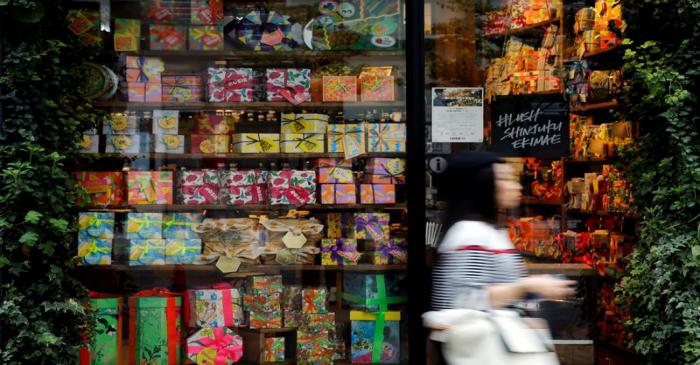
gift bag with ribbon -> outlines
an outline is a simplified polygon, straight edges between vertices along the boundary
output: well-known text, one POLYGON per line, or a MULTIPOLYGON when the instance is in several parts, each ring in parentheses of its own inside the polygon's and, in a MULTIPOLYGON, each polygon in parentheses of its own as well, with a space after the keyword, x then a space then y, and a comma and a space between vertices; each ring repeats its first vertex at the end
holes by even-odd
POLYGON ((275 68, 266 70, 266 90, 267 100, 273 102, 280 102, 287 101, 295 105, 297 105, 311 100, 310 88, 311 70, 302 68, 275 68))
POLYGON ((304 43, 303 38, 303 28, 300 24, 290 20, 290 16, 283 14, 273 10, 259 9, 247 12, 237 24, 233 24, 232 31, 227 25, 227 35, 241 43, 246 47, 255 51, 289 51, 298 47, 304 43))
POLYGON ((80 348, 80 358, 79 365, 118 365, 122 364, 122 335, 123 307, 122 298, 113 295, 91 292, 89 294, 89 308, 94 311, 97 318, 94 329, 95 335, 89 346, 80 348))
POLYGON ((178 294, 159 288, 160 289, 142 290, 129 298, 129 365, 147 364, 152 365, 177 365, 181 364, 182 320, 181 308, 182 304, 182 297, 178 294))
POLYGON ((87 205, 98 206, 120 205, 125 201, 123 173, 118 171, 116 172, 76 172, 75 175, 79 185, 78 204, 82 206, 87 205))
POLYGON ((243 339, 230 329, 223 327, 215 327, 213 328, 204 328, 199 330, 187 339, 187 353, 189 360, 198 365, 230 365, 239 361, 243 355, 243 339))
POLYGON ((288 205, 301 206, 307 204, 316 204, 316 175, 315 171, 295 170, 286 170, 271 171, 268 186, 270 197, 270 203, 273 205, 288 205))
POLYGON ((212 288, 188 290, 185 299, 185 318, 189 327, 211 328, 212 327, 226 327, 241 326, 245 324, 245 320, 243 309, 242 295, 237 288, 233 288, 229 283, 219 283, 212 286, 212 288))
POLYGON ((373 242, 372 263, 375 264, 407 264, 407 249, 408 247, 406 239, 402 238, 391 238, 387 240, 382 240, 373 242))
POLYGON ((389 227, 390 215, 387 213, 355 213, 354 218, 354 238, 359 239, 371 240, 375 241, 389 238, 389 227))
POLYGON ((316 256, 319 252, 318 244, 322 236, 323 225, 313 219, 308 220, 296 219, 270 219, 260 222, 265 230, 265 236, 263 261, 267 264, 313 264, 316 256))
POLYGON ((193 229, 201 236, 204 246, 204 253, 202 259, 208 262, 214 262, 221 256, 238 258, 244 263, 253 264, 258 263, 260 254, 262 250, 260 243, 260 235, 257 220, 248 218, 232 218, 228 219, 206 219, 200 224, 193 229))
POLYGON ((323 239, 321 242, 321 265, 336 265, 341 266, 356 265, 362 255, 357 250, 357 242, 355 239, 347 238, 338 238, 334 239, 323 239))
POLYGON ((267 185, 269 172, 264 170, 253 169, 249 170, 225 170, 221 172, 221 202, 228 205, 266 204, 267 200, 267 185))
POLYGON ((142 240, 155 238, 156 239, 162 238, 163 214, 161 213, 128 213, 127 217, 126 234, 126 238, 136 240, 142 240))
POLYGON ((129 171, 127 176, 128 200, 128 204, 173 204, 173 172, 165 171, 129 171))
POLYGON ((197 170, 192 171, 184 170, 180 172, 180 200, 182 204, 191 205, 206 205, 217 204, 219 201, 219 188, 220 182, 217 170, 209 169, 197 170))

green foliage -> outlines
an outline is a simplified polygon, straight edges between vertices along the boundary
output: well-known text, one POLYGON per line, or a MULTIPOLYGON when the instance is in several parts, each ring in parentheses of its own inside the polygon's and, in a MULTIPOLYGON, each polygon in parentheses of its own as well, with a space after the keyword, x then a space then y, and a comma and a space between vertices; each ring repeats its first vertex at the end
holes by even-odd
POLYGON ((700 189, 700 113, 697 100, 700 90, 700 0, 627 0, 624 4, 629 15, 628 46, 625 56, 625 77, 631 82, 624 101, 627 118, 640 121, 642 137, 638 147, 631 155, 629 172, 636 188, 635 193, 642 216, 639 243, 630 263, 630 269, 617 289, 632 314, 632 318, 626 325, 633 338, 632 343, 634 349, 645 357, 649 364, 700 364, 700 205, 698 201, 700 189))
POLYGON ((75 254, 76 218, 71 209, 75 201, 75 184, 68 169, 75 156, 81 131, 93 125, 99 116, 87 100, 80 99, 77 92, 80 81, 69 71, 89 57, 95 50, 84 49, 66 27, 65 20, 67 1, 1 0, 0 5, 0 22, 2 26, 3 68, 0 74, 0 98, 2 102, 4 122, 0 127, 0 247, 1 290, 0 317, 3 344, 0 350, 0 364, 73 364, 81 341, 81 323, 85 323, 90 315, 84 311, 85 289, 73 276, 74 265, 71 261, 75 254), (36 9, 43 9, 48 15, 36 23, 27 22, 37 17, 36 9))

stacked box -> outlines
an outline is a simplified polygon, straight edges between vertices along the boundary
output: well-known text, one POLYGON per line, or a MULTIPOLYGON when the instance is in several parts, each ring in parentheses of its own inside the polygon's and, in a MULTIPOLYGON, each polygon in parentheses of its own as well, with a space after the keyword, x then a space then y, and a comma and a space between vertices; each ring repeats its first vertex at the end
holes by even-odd
POLYGON ((165 264, 169 265, 180 264, 193 264, 198 259, 202 252, 202 241, 199 239, 164 239, 165 251, 165 264))
POLYGON ((80 148, 80 153, 99 153, 99 135, 89 134, 86 133, 81 136, 80 144, 81 150, 80 148))
POLYGON ((285 337, 274 337, 272 338, 265 338, 265 346, 264 351, 263 358, 265 362, 285 362, 285 337))
POLYGON ((338 238, 334 239, 323 239, 321 242, 321 265, 336 265, 341 266, 356 265, 362 255, 357 250, 357 242, 355 239, 345 238, 338 238))
POLYGON ((321 153, 325 152, 325 134, 321 133, 281 133, 281 143, 280 150, 284 153, 321 153))
POLYGON ((231 365, 239 361, 243 355, 243 339, 229 328, 223 327, 217 327, 213 328, 203 328, 187 338, 187 355, 191 362, 200 365, 218 364, 219 365, 231 365))
POLYGON ((147 145, 148 135, 144 134, 109 134, 105 136, 105 153, 139 153, 141 150, 143 145, 147 145))
POLYGON ((267 185, 269 172, 262 170, 226 170, 221 172, 221 202, 227 205, 236 205, 263 204, 267 202, 267 185))
POLYGON ((407 264, 407 247, 408 247, 406 239, 402 238, 391 238, 387 240, 374 241, 373 245, 372 260, 373 264, 407 264))
POLYGON ((186 304, 188 309, 189 317, 185 319, 190 327, 208 328, 223 327, 241 326, 245 324, 245 318, 243 310, 243 301, 242 296, 237 288, 233 288, 227 284, 217 284, 213 288, 188 290, 186 304))
POLYGON ((304 113, 300 114, 288 113, 283 113, 281 116, 281 126, 280 133, 326 133, 327 128, 330 117, 325 114, 304 113))
POLYGON ((129 297, 129 364, 175 365, 181 363, 182 323, 181 307, 183 298, 164 289, 157 290, 143 290, 134 296, 129 297))
POLYGON ((357 204, 357 193, 355 184, 321 184, 321 204, 357 204))
POLYGON ((91 265, 107 265, 111 264, 112 245, 114 234, 114 224, 115 222, 114 213, 81 212, 79 216, 78 255, 84 264, 91 265))
POLYGON ((393 158, 373 158, 368 160, 366 167, 365 166, 364 182, 372 184, 405 184, 405 179, 406 163, 405 159, 393 158))
POLYGON ((162 76, 162 102, 179 103, 189 103, 201 101, 203 93, 201 76, 197 74, 185 74, 181 75, 174 75, 162 76))
POLYGON ((186 26, 180 25, 162 25, 150 25, 149 30, 149 42, 151 50, 160 50, 175 51, 184 50, 187 41, 186 34, 186 26))
POLYGON ((75 174, 80 186, 80 193, 78 197, 78 205, 106 206, 113 205, 121 205, 124 201, 124 182, 122 172, 76 172, 75 174))
POLYGON ((392 204, 396 202, 396 186, 392 184, 360 184, 360 202, 363 204, 392 204))
POLYGON ((154 110, 152 118, 152 133, 158 135, 177 135, 179 130, 179 110, 154 110))
POLYGON ((277 68, 273 69, 268 69, 266 73, 266 89, 267 101, 276 102, 288 101, 296 105, 311 100, 310 88, 311 78, 311 70, 300 68, 277 68))
POLYGON ((402 283, 405 278, 404 274, 377 274, 355 273, 346 273, 343 278, 343 284, 344 292, 340 294, 346 304, 352 308, 370 312, 385 311, 392 305, 403 303, 407 301, 406 293, 402 283))
POLYGON ((352 363, 377 363, 398 364, 400 361, 400 312, 394 311, 384 311, 375 313, 356 311, 350 311, 351 329, 351 359, 352 363), (383 330, 377 330, 377 326, 383 326, 383 330))
POLYGON ((395 81, 393 76, 373 75, 362 75, 359 79, 361 101, 395 101, 396 97, 395 92, 395 81))
POLYGON ((153 239, 131 240, 129 244, 129 266, 142 266, 165 265, 165 256, 166 246, 164 240, 159 238, 151 238, 153 239))
POLYGON ((162 239, 163 213, 128 213, 127 217, 126 238, 133 240, 156 239, 162 239))
POLYGON ((330 124, 327 128, 327 134, 328 152, 337 153, 345 153, 345 157, 349 159, 366 153, 366 137, 365 124, 361 123, 356 124, 330 124))
POLYGON ((354 184, 355 182, 354 176, 352 170, 352 160, 336 158, 320 158, 315 162, 315 167, 317 167, 318 181, 321 184, 354 184))
POLYGON ((335 314, 327 312, 326 305, 328 292, 326 288, 307 288, 302 290, 302 307, 303 319, 298 329, 297 344, 297 357, 305 363, 332 363, 335 349, 334 344, 331 339, 335 331, 335 314))
POLYGON ((201 223, 202 223, 204 216, 202 213, 166 213, 163 218, 163 237, 167 239, 200 239, 199 233, 195 232, 195 227, 201 223))
POLYGON ((184 153, 185 147, 185 135, 161 134, 163 135, 154 135, 153 137, 155 145, 155 152, 160 153, 184 153))
POLYGON ((195 134, 213 134, 211 135, 229 134, 233 131, 233 127, 231 119, 221 115, 207 114, 202 114, 196 117, 197 123, 195 130, 195 134))
POLYGON ((270 196, 270 201, 272 205, 295 205, 299 206, 307 204, 312 204, 316 203, 316 171, 290 170, 270 171, 269 185, 268 188, 270 196))
POLYGON ((191 24, 215 24, 224 19, 224 4, 223 0, 190 0, 190 20, 191 24))
POLYGON ((254 102, 255 94, 254 88, 256 84, 252 68, 224 68, 210 67, 208 70, 208 79, 207 83, 209 102, 254 102))
POLYGON ((166 171, 129 171, 127 180, 128 196, 128 203, 136 205, 141 204, 173 204, 173 173, 166 171))
POLYGON ((138 133, 139 118, 135 115, 131 114, 129 115, 121 113, 111 113, 108 117, 103 120, 103 124, 102 133, 108 135, 132 135, 138 133))
POLYGON ((224 46, 223 25, 200 25, 198 26, 189 26, 188 33, 189 42, 188 49, 193 50, 209 51, 218 50, 223 50, 224 46))
POLYGON ((351 213, 328 213, 326 216, 326 226, 327 228, 326 237, 332 239, 338 239, 346 237, 350 238, 354 238, 354 218, 351 213))
POLYGON ((122 306, 122 298, 90 292, 89 307, 95 311, 96 318, 94 330, 95 335, 88 347, 81 348, 80 353, 80 365, 117 365, 121 364, 122 354, 122 323, 123 319, 122 306))
POLYGON ((280 153, 280 134, 272 133, 238 133, 233 135, 233 152, 244 153, 280 153))
POLYGON ((141 21, 137 19, 130 19, 114 18, 115 31, 113 39, 114 45, 114 50, 118 52, 135 52, 139 51, 141 32, 141 21))
POLYGON ((323 76, 323 102, 356 102, 358 94, 357 85, 357 76, 323 76))
POLYGON ((191 135, 191 152, 194 153, 210 154, 221 153, 228 153, 230 150, 231 139, 230 135, 224 134, 218 134, 214 135, 191 135))
POLYGON ((281 307, 283 289, 281 276, 275 275, 273 276, 256 276, 249 278, 248 289, 248 293, 244 297, 244 304, 245 308, 249 313, 249 326, 251 329, 274 328, 282 328, 282 305, 281 307))
POLYGON ((219 186, 220 184, 218 172, 219 171, 209 169, 205 170, 189 171, 185 170, 180 173, 180 184, 181 188, 180 195, 180 200, 183 204, 190 205, 210 205, 219 203, 219 186))
POLYGON ((128 101, 133 102, 161 102, 162 85, 161 84, 161 74, 165 68, 163 61, 159 58, 154 57, 134 56, 127 56, 126 61, 126 76, 128 96, 128 101))
POLYGON ((354 213, 354 238, 359 239, 371 240, 375 241, 389 238, 389 225, 390 215, 387 213, 354 213))
POLYGON ((374 152, 406 152, 406 125, 399 123, 370 123, 367 133, 367 151, 371 153, 374 152))

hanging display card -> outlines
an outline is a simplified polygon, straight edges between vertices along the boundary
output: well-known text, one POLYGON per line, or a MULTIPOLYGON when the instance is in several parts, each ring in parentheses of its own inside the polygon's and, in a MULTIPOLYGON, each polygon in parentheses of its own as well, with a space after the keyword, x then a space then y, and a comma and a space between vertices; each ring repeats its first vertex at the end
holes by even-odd
POLYGON ((483 143, 483 88, 440 88, 432 88, 432 142, 443 143, 483 143))
POLYGON ((492 150, 504 156, 513 157, 559 158, 567 155, 569 151, 569 115, 568 104, 561 95, 515 95, 513 96, 500 96, 493 101, 492 108, 492 150))

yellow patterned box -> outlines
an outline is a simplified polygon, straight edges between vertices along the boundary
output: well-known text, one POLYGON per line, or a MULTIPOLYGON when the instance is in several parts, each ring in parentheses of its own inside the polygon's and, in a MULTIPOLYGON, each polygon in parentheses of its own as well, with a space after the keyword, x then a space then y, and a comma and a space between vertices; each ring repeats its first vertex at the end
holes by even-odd
POLYGON ((233 135, 233 152, 242 153, 280 153, 280 134, 272 133, 240 133, 233 135))
POLYGON ((325 133, 330 118, 329 115, 324 114, 308 113, 299 114, 289 113, 283 113, 281 116, 281 133, 325 133))
POLYGON ((319 133, 281 133, 281 152, 288 153, 321 153, 325 152, 325 134, 319 133))

